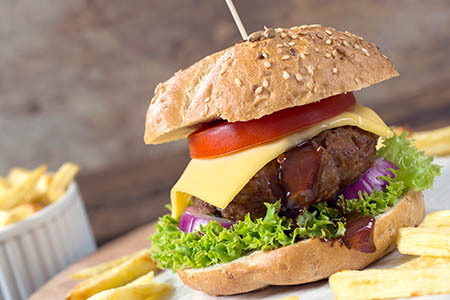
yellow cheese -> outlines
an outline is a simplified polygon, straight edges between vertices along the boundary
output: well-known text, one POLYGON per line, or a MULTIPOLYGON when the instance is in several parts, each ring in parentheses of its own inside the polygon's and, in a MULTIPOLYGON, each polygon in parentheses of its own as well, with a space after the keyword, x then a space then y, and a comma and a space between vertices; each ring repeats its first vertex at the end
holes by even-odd
POLYGON ((176 219, 183 213, 189 202, 191 195, 199 198, 219 208, 225 208, 256 173, 277 156, 301 142, 309 139, 328 129, 350 125, 358 127, 381 136, 390 136, 391 132, 379 116, 369 108, 356 104, 345 112, 289 135, 273 141, 229 155, 211 159, 192 159, 182 175, 171 191, 172 214, 176 219))

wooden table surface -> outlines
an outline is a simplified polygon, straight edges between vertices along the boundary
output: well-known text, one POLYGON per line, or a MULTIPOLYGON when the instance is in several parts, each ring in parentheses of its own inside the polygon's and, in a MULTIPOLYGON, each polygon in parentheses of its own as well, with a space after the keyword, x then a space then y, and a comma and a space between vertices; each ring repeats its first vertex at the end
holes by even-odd
POLYGON ((146 238, 155 230, 154 222, 150 224, 143 226, 112 242, 108 243, 99 249, 99 251, 90 256, 87 257, 69 267, 65 270, 54 277, 30 297, 29 300, 40 300, 63 299, 70 289, 74 287, 79 281, 72 280, 70 276, 73 273, 81 269, 122 256, 147 247, 150 245, 146 238))

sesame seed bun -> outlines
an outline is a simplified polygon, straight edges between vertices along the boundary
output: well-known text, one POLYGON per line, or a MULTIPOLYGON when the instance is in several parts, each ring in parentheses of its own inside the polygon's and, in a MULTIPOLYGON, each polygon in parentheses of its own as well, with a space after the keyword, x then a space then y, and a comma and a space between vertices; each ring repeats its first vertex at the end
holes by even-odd
POLYGON ((310 25, 283 29, 267 29, 251 34, 248 40, 206 57, 190 67, 177 73, 166 82, 158 84, 153 98, 147 112, 146 121, 145 142, 156 144, 184 138, 197 129, 201 123, 220 119, 232 122, 253 120, 286 108, 308 104, 335 95, 358 90, 398 75, 391 63, 379 50, 375 44, 365 41, 356 35, 320 25, 310 25))
POLYGON ((259 251, 231 262, 201 269, 183 269, 176 271, 184 284, 211 295, 229 295, 247 292, 263 288, 270 285, 294 285, 317 281, 328 277, 334 273, 344 269, 362 269, 395 249, 396 238, 399 228, 418 225, 424 218, 425 210, 422 193, 410 191, 395 206, 376 218, 373 238, 377 251, 373 253, 365 253, 349 249, 337 242, 323 242, 318 239, 310 239, 299 242, 293 245, 266 252, 259 251))

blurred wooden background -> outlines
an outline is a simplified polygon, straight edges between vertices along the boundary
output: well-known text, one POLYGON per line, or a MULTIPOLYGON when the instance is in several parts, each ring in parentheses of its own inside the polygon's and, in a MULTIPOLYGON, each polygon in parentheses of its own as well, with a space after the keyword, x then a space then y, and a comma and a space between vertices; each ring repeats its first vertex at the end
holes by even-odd
MULTIPOLYGON (((157 146, 145 146, 143 140, 145 111, 157 82, 166 80, 177 70, 188 66, 209 53, 220 50, 241 39, 223 0, 132 0, 85 0, 69 1, 47 0, 2 0, 0 6, 0 171, 3 175, 13 165, 32 167, 45 162, 53 169, 66 160, 78 162, 84 169, 78 178, 96 238, 101 243, 148 222, 165 212, 164 204, 168 203, 168 191, 189 160, 185 141, 157 146)), ((358 102, 371 106, 390 124, 407 124, 416 130, 450 125, 450 4, 449 0, 345 1, 304 0, 300 1, 234 0, 249 33, 265 26, 290 27, 294 25, 320 23, 353 32, 379 44, 382 50, 393 61, 402 76, 358 92, 358 102)))

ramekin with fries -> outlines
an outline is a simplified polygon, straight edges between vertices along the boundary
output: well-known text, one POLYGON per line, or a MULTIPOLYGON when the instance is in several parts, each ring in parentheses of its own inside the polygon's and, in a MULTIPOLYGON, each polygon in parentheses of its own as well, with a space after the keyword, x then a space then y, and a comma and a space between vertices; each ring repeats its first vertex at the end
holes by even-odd
POLYGON ((14 300, 25 299, 50 278, 70 264, 95 251, 96 245, 89 224, 83 203, 74 178, 80 168, 74 163, 65 163, 54 173, 47 173, 47 166, 43 165, 35 169, 31 170, 16 167, 12 168, 6 177, 0 177, 0 300, 14 300))

